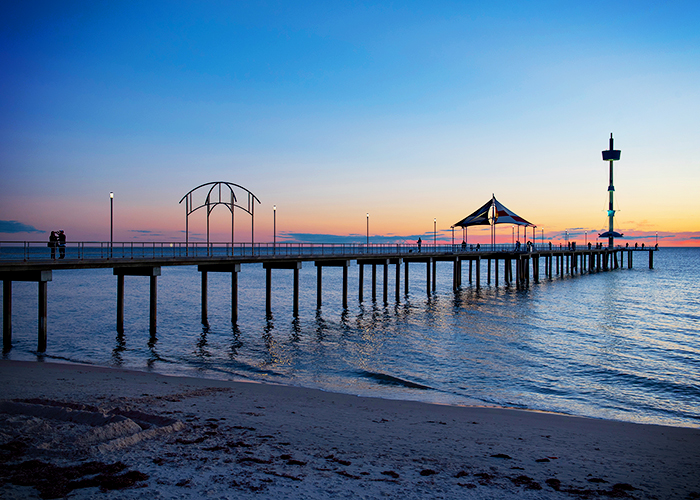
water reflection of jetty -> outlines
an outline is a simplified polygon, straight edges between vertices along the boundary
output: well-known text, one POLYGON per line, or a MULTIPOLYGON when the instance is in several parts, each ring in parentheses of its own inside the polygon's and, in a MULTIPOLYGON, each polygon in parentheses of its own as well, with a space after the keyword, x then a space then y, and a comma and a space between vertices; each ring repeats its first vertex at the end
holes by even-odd
POLYGON ((299 271, 304 263, 313 263, 317 270, 316 300, 318 309, 322 306, 322 276, 324 267, 338 267, 342 269, 342 308, 348 308, 348 267, 355 262, 359 267, 357 288, 359 303, 364 301, 365 268, 370 267, 371 299, 377 301, 377 286, 380 281, 383 303, 389 303, 389 266, 395 267, 395 302, 401 302, 401 268, 403 264, 403 295, 409 295, 410 265, 425 265, 426 292, 429 297, 437 289, 436 268, 438 262, 452 262, 452 289, 460 291, 465 275, 469 285, 480 289, 483 283, 526 288, 533 281, 602 272, 623 268, 627 258, 627 268, 632 269, 634 253, 647 252, 649 269, 653 269, 653 257, 656 247, 623 248, 534 245, 516 250, 513 245, 483 245, 478 248, 456 245, 393 245, 293 244, 239 244, 233 248, 230 244, 204 246, 160 243, 142 244, 98 244, 76 243, 69 247, 64 260, 51 260, 46 247, 26 243, 20 246, 0 245, 0 277, 3 281, 3 347, 6 352, 12 347, 12 281, 38 282, 38 352, 45 352, 47 343, 47 314, 48 286, 53 270, 111 268, 117 278, 116 295, 117 332, 123 332, 124 312, 125 276, 149 277, 150 283, 150 330, 155 333, 157 322, 157 280, 163 266, 196 266, 201 275, 201 309, 202 323, 207 324, 208 272, 231 273, 231 319, 235 325, 238 315, 238 278, 242 264, 261 264, 266 271, 266 315, 272 312, 272 270, 293 270, 293 315, 299 316, 299 271), (382 278, 377 277, 377 267, 381 268, 382 278), (504 276, 498 276, 501 268, 504 276))

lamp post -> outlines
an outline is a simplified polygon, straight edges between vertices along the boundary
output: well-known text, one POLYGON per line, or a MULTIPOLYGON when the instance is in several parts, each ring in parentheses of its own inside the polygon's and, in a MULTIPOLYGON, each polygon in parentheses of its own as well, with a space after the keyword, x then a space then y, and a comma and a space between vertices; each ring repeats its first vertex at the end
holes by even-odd
POLYGON ((273 205, 273 252, 276 253, 276 205, 273 205))
POLYGON ((658 232, 656 232, 656 245, 658 248, 658 232))
POLYGON ((513 224, 512 227, 512 242, 513 246, 515 242, 514 230, 515 226, 513 224))
POLYGON ((367 223, 366 236, 367 246, 369 246, 369 213, 367 213, 366 216, 367 223))
POLYGON ((112 256, 113 242, 113 205, 114 193, 110 191, 110 257, 112 256))
POLYGON ((436 246, 436 218, 434 218, 434 250, 436 246))

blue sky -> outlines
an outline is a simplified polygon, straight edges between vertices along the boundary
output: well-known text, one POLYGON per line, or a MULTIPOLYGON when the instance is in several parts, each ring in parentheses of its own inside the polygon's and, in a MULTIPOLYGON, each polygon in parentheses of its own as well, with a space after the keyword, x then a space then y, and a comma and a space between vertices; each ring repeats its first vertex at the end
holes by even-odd
MULTIPOLYGON (((278 207, 278 231, 292 234, 364 234, 365 213, 371 213, 372 233, 411 236, 431 231, 434 217, 443 231, 495 194, 505 205, 557 235, 568 228, 600 229, 606 225, 607 167, 599 158, 611 131, 623 153, 616 172, 619 226, 630 234, 700 232, 698 119, 700 104, 700 4, 694 2, 114 2, 30 2, 0 5, 0 176, 0 219, 44 230, 63 228, 76 239, 105 240, 109 226, 109 191, 115 191, 117 239, 180 239, 185 211, 176 203, 193 186, 220 179, 244 185, 261 199, 255 230, 264 241, 272 238, 272 204, 278 207)), ((214 214, 214 227, 225 237, 229 222, 224 212, 214 214)), ((2 239, 36 239, 36 233, 2 233, 2 239)))

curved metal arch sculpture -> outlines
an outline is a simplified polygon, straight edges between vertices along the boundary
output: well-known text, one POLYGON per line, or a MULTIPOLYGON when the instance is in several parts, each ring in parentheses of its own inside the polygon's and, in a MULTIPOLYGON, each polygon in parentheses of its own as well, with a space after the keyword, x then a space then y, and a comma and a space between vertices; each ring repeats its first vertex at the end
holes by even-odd
POLYGON ((223 181, 216 181, 203 184, 194 188, 182 197, 179 204, 185 201, 186 213, 186 245, 188 248, 189 240, 189 215, 199 209, 206 207, 207 211, 207 247, 209 247, 210 239, 210 230, 209 217, 214 208, 218 205, 224 205, 230 210, 232 219, 231 238, 232 247, 234 242, 234 208, 238 207, 251 215, 251 244, 254 244, 254 202, 261 203, 259 199, 248 189, 237 184, 223 181), (211 186, 206 195, 204 203, 198 206, 194 207, 193 194, 194 192, 207 186, 211 186), (238 200, 235 194, 235 188, 238 188, 246 193, 246 205, 238 204, 238 200), (225 195, 227 189, 230 196, 229 201, 222 196, 222 187, 225 195), (218 187, 218 198, 217 194, 218 187))

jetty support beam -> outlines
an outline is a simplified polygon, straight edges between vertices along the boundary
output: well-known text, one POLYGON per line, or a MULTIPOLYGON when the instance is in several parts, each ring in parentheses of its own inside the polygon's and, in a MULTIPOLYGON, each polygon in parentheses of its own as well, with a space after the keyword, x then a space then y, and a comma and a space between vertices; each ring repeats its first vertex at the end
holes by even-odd
POLYGON ((390 264, 395 264, 395 297, 396 303, 400 303, 400 272, 401 268, 402 260, 401 258, 394 258, 390 260, 390 264))
POLYGON ((388 265, 391 263, 397 261, 387 258, 365 258, 357 260, 360 266, 367 265, 372 265, 372 301, 376 300, 376 266, 379 265, 383 266, 383 299, 384 303, 388 303, 388 265))
POLYGON ((52 280, 52 270, 38 270, 36 271, 13 271, 0 273, 0 278, 3 282, 3 351, 7 352, 11 349, 12 331, 11 319, 12 313, 12 281, 38 282, 38 341, 37 352, 46 352, 47 342, 47 282, 52 280))
POLYGON ((322 304, 322 267, 342 267, 343 271, 343 278, 342 307, 347 310, 348 298, 348 268, 351 262, 350 260, 325 260, 321 261, 315 261, 315 265, 317 268, 317 307, 320 308, 322 304))
POLYGON ((124 276, 148 276, 150 280, 149 307, 149 328, 151 333, 155 333, 157 324, 157 277, 161 275, 161 266, 130 267, 117 267, 113 268, 113 275, 117 276, 118 280, 117 285, 117 329, 118 333, 124 333, 124 328, 123 324, 124 318, 124 276))
POLYGON ((238 318, 238 274, 240 271, 240 264, 224 263, 226 264, 212 264, 198 265, 198 271, 202 273, 202 323, 208 326, 207 288, 207 273, 212 272, 218 272, 231 273, 231 321, 235 324, 238 318))
POLYGON ((293 309, 293 313, 295 317, 298 316, 299 288, 298 284, 299 278, 298 270, 302 268, 302 261, 288 261, 286 262, 264 262, 263 267, 266 271, 266 314, 269 318, 271 314, 271 273, 272 269, 290 269, 294 270, 294 286, 293 309))

